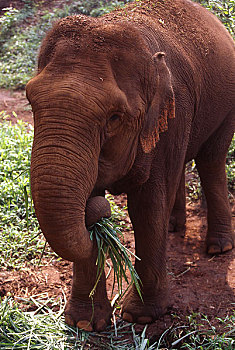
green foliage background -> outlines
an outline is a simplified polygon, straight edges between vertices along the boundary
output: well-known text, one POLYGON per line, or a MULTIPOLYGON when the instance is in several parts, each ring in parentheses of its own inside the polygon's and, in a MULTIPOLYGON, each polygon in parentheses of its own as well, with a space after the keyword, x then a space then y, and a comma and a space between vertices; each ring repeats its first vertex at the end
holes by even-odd
POLYGON ((235 1, 233 0, 193 0, 201 4, 217 16, 225 26, 232 36, 235 38, 235 1))
MULTIPOLYGON (((33 137, 33 128, 20 120, 14 125, 6 121, 1 124, 0 133, 0 205, 1 209, 0 214, 0 265, 2 269, 7 269, 12 268, 17 269, 30 263, 35 263, 39 261, 40 257, 40 252, 42 252, 45 241, 40 232, 37 220, 35 216, 30 194, 30 188, 29 184, 30 178, 29 174, 31 150, 33 137)), ((8 117, 1 112, 0 117, 8 117)))
POLYGON ((71 15, 79 13, 96 17, 111 11, 118 6, 122 6, 129 1, 119 1, 115 0, 109 1, 99 1, 95 0, 85 1, 74 1, 70 4, 71 1, 65 0, 62 8, 55 8, 52 10, 41 10, 39 3, 32 1, 23 0, 24 5, 22 9, 8 8, 0 18, 0 53, 1 57, 0 66, 0 87, 7 88, 24 88, 29 79, 32 77, 36 64, 37 54, 41 41, 45 34, 52 26, 53 22, 61 18, 71 15))

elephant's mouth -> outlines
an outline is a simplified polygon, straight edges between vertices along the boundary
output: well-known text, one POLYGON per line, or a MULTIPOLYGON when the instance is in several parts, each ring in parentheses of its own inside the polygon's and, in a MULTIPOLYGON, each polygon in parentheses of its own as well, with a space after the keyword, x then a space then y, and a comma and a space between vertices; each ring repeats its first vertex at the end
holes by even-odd
POLYGON ((109 202, 104 197, 100 196, 96 196, 88 199, 85 211, 85 223, 87 228, 88 228, 97 222, 102 218, 109 218, 111 215, 111 210, 109 202))

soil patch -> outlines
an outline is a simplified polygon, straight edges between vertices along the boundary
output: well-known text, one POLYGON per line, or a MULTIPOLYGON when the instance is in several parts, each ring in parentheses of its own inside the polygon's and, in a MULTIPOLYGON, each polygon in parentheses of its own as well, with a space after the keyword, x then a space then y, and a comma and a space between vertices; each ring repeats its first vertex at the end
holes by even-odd
POLYGON ((0 121, 2 117, 3 118, 10 120, 14 123, 16 123, 18 118, 24 121, 33 125, 33 117, 31 107, 26 97, 25 91, 20 90, 14 91, 7 90, 3 89, 0 89, 0 113, 5 110, 5 114, 0 115, 0 121))

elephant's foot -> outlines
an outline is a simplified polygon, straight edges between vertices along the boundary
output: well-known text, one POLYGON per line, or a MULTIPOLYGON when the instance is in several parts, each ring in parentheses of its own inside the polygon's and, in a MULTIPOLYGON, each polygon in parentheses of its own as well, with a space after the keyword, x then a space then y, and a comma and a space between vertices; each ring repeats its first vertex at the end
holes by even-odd
POLYGON ((207 250, 208 254, 218 254, 226 252, 234 248, 234 238, 232 237, 233 236, 228 234, 224 235, 216 235, 208 234, 207 237, 206 242, 207 250))
POLYGON ((77 327, 86 331, 103 331, 110 323, 112 313, 112 309, 108 299, 100 301, 96 301, 92 302, 92 300, 85 302, 75 298, 71 297, 66 306, 65 313, 65 321, 68 325, 77 327))
POLYGON ((167 291, 159 293, 158 292, 158 296, 149 298, 145 296, 143 303, 133 287, 132 288, 127 295, 124 300, 122 308, 122 317, 125 321, 133 323, 145 324, 153 322, 166 312, 167 306, 167 291))
POLYGON ((97 277, 97 268, 95 264, 97 255, 97 253, 94 249, 94 253, 90 259, 84 260, 73 264, 73 281, 71 295, 65 309, 65 320, 69 325, 78 327, 87 331, 103 331, 110 322, 112 311, 110 303, 107 297, 106 289, 105 276, 103 271, 94 293, 93 298, 90 298, 89 296, 95 285, 97 277))

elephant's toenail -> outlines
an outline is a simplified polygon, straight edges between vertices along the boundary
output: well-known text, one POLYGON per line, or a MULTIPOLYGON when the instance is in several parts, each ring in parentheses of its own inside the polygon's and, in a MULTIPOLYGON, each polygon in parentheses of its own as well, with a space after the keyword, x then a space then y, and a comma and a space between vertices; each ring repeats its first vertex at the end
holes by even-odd
POLYGON ((80 329, 84 330, 85 331, 91 332, 93 330, 92 326, 90 322, 86 320, 80 320, 82 321, 78 321, 76 326, 80 329))
POLYGON ((96 325, 96 329, 98 332, 102 331, 106 328, 107 324, 105 320, 103 319, 102 319, 98 321, 96 325))
POLYGON ((65 323, 68 325, 73 327, 74 325, 75 327, 75 322, 74 321, 70 315, 65 315, 65 323))
POLYGON ((221 248, 219 246, 215 245, 210 245, 212 246, 208 247, 208 254, 217 254, 221 253, 221 248))
POLYGON ((148 316, 140 316, 139 318, 138 316, 137 323, 144 324, 152 323, 153 322, 152 317, 148 316))
POLYGON ((225 252, 233 249, 233 245, 231 243, 227 243, 227 244, 223 246, 222 251, 225 252))
POLYGON ((125 320, 127 322, 133 323, 133 316, 130 314, 126 312, 124 312, 122 316, 123 320, 125 320))

